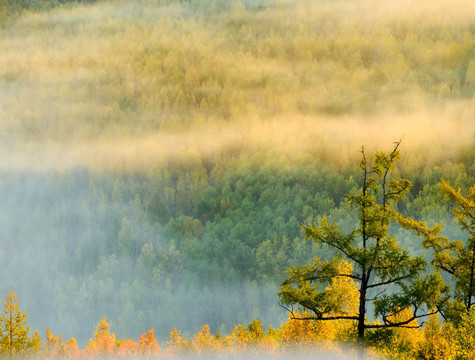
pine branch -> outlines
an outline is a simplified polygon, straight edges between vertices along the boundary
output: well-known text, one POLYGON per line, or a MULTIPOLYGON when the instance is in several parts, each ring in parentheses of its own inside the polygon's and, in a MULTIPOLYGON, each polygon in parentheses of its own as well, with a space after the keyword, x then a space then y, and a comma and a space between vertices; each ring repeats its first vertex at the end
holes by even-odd
POLYGON ((404 276, 402 276, 393 279, 391 278, 388 280, 383 282, 377 283, 372 284, 367 286, 367 289, 381 286, 390 284, 396 282, 404 280, 414 275, 412 274, 411 273, 404 276))

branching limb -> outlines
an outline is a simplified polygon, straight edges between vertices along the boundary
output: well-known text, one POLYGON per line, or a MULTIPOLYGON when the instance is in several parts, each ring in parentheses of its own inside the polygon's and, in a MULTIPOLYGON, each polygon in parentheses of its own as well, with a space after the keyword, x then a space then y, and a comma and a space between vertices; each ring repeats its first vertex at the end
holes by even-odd
POLYGON ((411 277, 413 277, 413 275, 411 272, 410 274, 406 274, 406 275, 395 278, 391 278, 388 280, 383 282, 375 283, 371 284, 367 286, 367 289, 373 288, 390 284, 396 282, 402 281, 411 277))

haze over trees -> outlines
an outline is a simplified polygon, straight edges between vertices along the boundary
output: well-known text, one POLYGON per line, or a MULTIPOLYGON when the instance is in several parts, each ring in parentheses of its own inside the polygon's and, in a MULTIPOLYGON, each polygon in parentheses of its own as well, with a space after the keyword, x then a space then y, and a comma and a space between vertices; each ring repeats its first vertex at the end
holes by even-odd
MULTIPOLYGON (((358 150, 363 143, 370 154, 402 136, 401 162, 394 165, 393 176, 408 179, 414 184, 397 206, 398 214, 432 225, 443 222, 441 237, 462 242, 454 248, 470 255, 469 234, 459 223, 439 187, 441 178, 466 197, 474 183, 473 120, 475 116, 474 8, 470 0, 444 0, 422 5, 401 1, 390 10, 380 1, 122 1, 0 1, 0 232, 1 294, 13 287, 28 310, 32 329, 50 329, 50 337, 76 338, 76 349, 86 347, 98 321, 105 315, 117 339, 135 338, 152 327, 161 345, 174 327, 182 330, 182 337, 191 339, 207 323, 210 334, 229 334, 239 324, 247 324, 259 317, 264 327, 278 328, 287 319, 275 296, 287 268, 310 263, 315 255, 329 262, 334 254, 303 238, 299 224, 318 223, 324 215, 347 231, 359 223, 358 210, 349 208, 344 195, 354 193, 363 184, 358 150)), ((413 256, 430 258, 413 233, 390 227, 402 248, 413 256)), ((312 337, 318 338, 317 325, 291 324, 282 333, 285 339, 313 327, 312 337)), ((426 340, 428 344, 448 328, 433 321, 426 340)), ((461 301, 468 282, 460 282, 461 301)), ((247 339, 246 326, 235 332, 247 339)), ((459 289, 454 277, 451 290, 459 289)))

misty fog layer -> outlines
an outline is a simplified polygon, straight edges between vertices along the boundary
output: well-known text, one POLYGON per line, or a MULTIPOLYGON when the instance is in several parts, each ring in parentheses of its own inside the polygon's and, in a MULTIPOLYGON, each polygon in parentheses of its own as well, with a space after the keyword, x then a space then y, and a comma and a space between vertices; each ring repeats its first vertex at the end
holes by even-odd
MULTIPOLYGON (((0 252, 1 266, 0 295, 11 286, 28 312, 33 328, 75 337, 84 345, 101 316, 106 315, 118 337, 136 337, 152 325, 161 340, 176 326, 189 336, 207 322, 213 331, 229 332, 238 324, 257 318, 277 328, 286 317, 275 294, 287 268, 330 256, 301 238, 299 226, 324 215, 350 229, 357 217, 344 203, 344 196, 360 186, 359 151, 363 144, 369 151, 390 148, 393 141, 402 140, 402 161, 396 171, 415 183, 409 198, 399 206, 406 214, 432 223, 444 220, 445 234, 464 239, 435 185, 442 178, 463 189, 473 184, 475 174, 474 153, 475 86, 474 33, 475 8, 471 1, 433 1, 427 4, 402 1, 395 3, 364 1, 268 1, 171 3, 106 1, 25 13, 0 25, 0 252)), ((396 233, 411 253, 422 253, 419 242, 405 232, 396 233)))
POLYGON ((165 156, 183 155, 190 149, 206 153, 216 153, 229 146, 240 148, 272 147, 285 154, 313 150, 317 153, 335 143, 334 157, 344 159, 363 143, 381 144, 406 136, 406 151, 427 152, 434 145, 448 156, 470 142, 475 110, 472 99, 475 81, 474 40, 471 20, 475 15, 473 3, 461 1, 438 1, 418 6, 409 1, 387 4, 376 1, 310 2, 255 2, 235 3, 217 2, 213 8, 199 3, 156 5, 151 2, 134 3, 108 2, 23 15, 2 30, 0 66, 0 117, 2 167, 17 169, 91 167, 96 169, 124 167, 135 171, 150 167, 165 156))
MULTIPOLYGON (((163 162, 175 159, 184 159, 209 158, 230 151, 238 153, 252 154, 257 151, 269 151, 278 156, 294 158, 306 153, 310 153, 334 163, 341 164, 351 161, 357 161, 358 155, 357 148, 363 144, 370 150, 377 149, 380 144, 390 144, 394 141, 403 139, 405 147, 403 151, 409 163, 425 157, 429 166, 438 164, 443 160, 459 158, 466 149, 470 149, 473 139, 469 130, 473 123, 471 119, 449 121, 454 116, 446 110, 428 111, 405 115, 386 115, 362 117, 345 117, 341 119, 326 116, 317 118, 307 116, 279 117, 269 121, 264 121, 258 118, 245 120, 238 123, 207 123, 192 125, 181 131, 162 131, 146 135, 128 136, 119 136, 108 139, 78 140, 71 143, 59 143, 51 141, 36 143, 30 143, 25 146, 16 145, 0 149, 1 162, 2 169, 8 171, 27 171, 70 170, 76 168, 88 168, 98 172, 143 173, 163 162)), ((460 105, 460 111, 465 110, 464 106, 460 105)))

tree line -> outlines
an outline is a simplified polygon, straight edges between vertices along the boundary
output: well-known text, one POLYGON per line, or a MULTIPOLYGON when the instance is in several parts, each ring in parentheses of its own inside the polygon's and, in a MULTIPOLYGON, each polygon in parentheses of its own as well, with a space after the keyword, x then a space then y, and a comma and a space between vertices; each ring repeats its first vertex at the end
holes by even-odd
MULTIPOLYGON (((198 332, 188 337, 183 336, 182 332, 175 328, 171 330, 166 341, 159 343, 156 338, 154 329, 150 328, 139 336, 138 340, 116 338, 105 316, 99 321, 86 346, 80 348, 74 336, 66 340, 60 335, 54 334, 47 328, 42 341, 37 331, 31 333, 27 321, 27 314, 19 309, 18 302, 14 293, 10 292, 4 303, 4 309, 0 318, 0 356, 7 358, 39 359, 116 358, 141 359, 146 358, 181 358, 185 356, 218 356, 222 358, 234 358, 238 356, 273 358, 279 358, 287 354, 303 356, 321 356, 325 354, 339 354, 340 358, 354 358, 357 330, 353 321, 346 319, 339 319, 331 322, 319 321, 297 321, 291 316, 277 328, 270 327, 266 330, 260 321, 256 319, 246 325, 238 324, 228 334, 212 333, 208 325, 203 325, 198 332)), ((366 351, 368 355, 384 359, 473 359, 475 339, 473 330, 475 326, 475 318, 473 310, 461 314, 458 322, 447 322, 441 324, 438 316, 432 315, 421 329, 418 322, 413 319, 413 314, 406 309, 393 316, 392 321, 407 322, 410 326, 405 327, 381 328, 369 332, 366 341, 366 351)), ((349 299, 346 304, 353 310, 358 308, 358 289, 340 278, 333 282, 332 287, 337 291, 346 290, 349 299)), ((342 263, 339 270, 348 270, 352 267, 342 263)))

